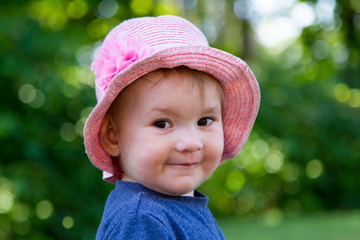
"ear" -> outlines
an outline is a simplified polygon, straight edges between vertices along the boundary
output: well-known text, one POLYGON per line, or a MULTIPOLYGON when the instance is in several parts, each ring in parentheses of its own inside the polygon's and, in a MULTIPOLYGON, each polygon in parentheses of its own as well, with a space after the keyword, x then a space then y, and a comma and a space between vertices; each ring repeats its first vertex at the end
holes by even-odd
POLYGON ((120 154, 118 142, 118 132, 117 125, 114 123, 109 115, 106 115, 102 123, 99 135, 100 141, 103 148, 107 153, 113 157, 118 157, 120 154))

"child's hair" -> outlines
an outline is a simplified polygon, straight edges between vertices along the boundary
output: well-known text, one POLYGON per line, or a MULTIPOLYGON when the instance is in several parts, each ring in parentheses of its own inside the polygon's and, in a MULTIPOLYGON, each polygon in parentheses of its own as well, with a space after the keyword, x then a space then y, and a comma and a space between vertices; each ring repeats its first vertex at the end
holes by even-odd
POLYGON ((86 152, 94 165, 105 172, 108 181, 113 182, 122 177, 122 169, 114 164, 110 155, 105 152, 100 143, 99 134, 102 122, 112 104, 120 93, 133 82, 154 71, 161 71, 164 77, 176 68, 175 71, 187 71, 194 75, 194 79, 201 79, 205 76, 210 79, 216 79, 221 86, 222 102, 222 118, 224 134, 224 150, 222 155, 221 162, 229 158, 235 157, 241 150, 249 136, 258 112, 260 101, 260 91, 254 75, 246 63, 239 58, 223 51, 209 47, 207 39, 199 29, 188 21, 180 17, 167 15, 168 16, 135 18, 123 22, 110 31, 98 51, 95 59, 91 66, 96 75, 96 94, 98 102, 86 121, 84 131, 84 137, 86 152))
MULTIPOLYGON (((221 105, 223 109, 224 105, 224 96, 222 88, 220 82, 215 78, 209 74, 204 72, 199 71, 185 66, 179 66, 174 68, 168 69, 170 68, 164 68, 158 69, 140 77, 137 81, 142 81, 143 80, 147 81, 151 81, 149 77, 155 73, 160 73, 155 83, 156 84, 161 82, 168 78, 171 73, 183 74, 187 74, 191 76, 190 78, 195 86, 199 87, 200 91, 200 95, 204 93, 204 82, 207 81, 213 82, 217 88, 217 91, 219 95, 219 99, 221 100, 221 105)), ((126 90, 130 86, 128 86, 122 90, 111 105, 107 113, 112 119, 117 108, 119 100, 121 96, 126 90)))

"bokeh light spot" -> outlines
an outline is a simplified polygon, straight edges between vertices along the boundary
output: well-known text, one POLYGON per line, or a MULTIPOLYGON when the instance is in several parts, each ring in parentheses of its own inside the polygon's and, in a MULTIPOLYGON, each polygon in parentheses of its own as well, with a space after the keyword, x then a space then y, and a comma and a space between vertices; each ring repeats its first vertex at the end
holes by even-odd
POLYGON ((30 84, 24 84, 19 88, 18 95, 19 99, 24 103, 29 103, 33 101, 35 99, 36 95, 36 89, 30 84))
POLYGON ((208 18, 203 20, 203 23, 200 28, 208 40, 210 44, 211 43, 215 41, 218 35, 217 23, 215 19, 212 19, 208 18))
POLYGON ((276 173, 280 171, 283 165, 284 158, 282 153, 279 151, 273 151, 265 158, 265 162, 264 166, 266 170, 270 173, 276 173))
POLYGON ((247 0, 236 0, 233 5, 234 12, 236 16, 240 19, 250 19, 253 13, 253 10, 251 6, 247 0))
POLYGON ((47 200, 42 200, 36 205, 35 212, 38 218, 43 220, 48 218, 52 215, 53 211, 53 206, 51 202, 47 200))
POLYGON ((234 209, 235 205, 234 199, 226 195, 223 195, 217 199, 216 200, 215 205, 216 203, 216 207, 221 213, 226 214, 227 214, 231 213, 234 209))
POLYGON ((75 127, 76 134, 81 137, 83 136, 83 131, 86 119, 87 118, 83 117, 81 118, 76 122, 75 127))
POLYGON ((83 46, 78 49, 76 53, 76 58, 79 64, 83 65, 87 65, 87 68, 91 64, 93 56, 93 48, 89 46, 83 46))
POLYGON ((253 7, 256 11, 257 12, 262 15, 273 15, 277 14, 280 9, 285 9, 293 5, 296 0, 287 0, 283 1, 273 0, 269 0, 265 1, 261 0, 252 0, 250 1, 253 7))
POLYGON ((62 224, 64 228, 69 229, 73 227, 74 225, 74 219, 72 217, 68 216, 67 216, 63 218, 62 224))
POLYGON ((8 213, 12 208, 14 203, 14 197, 12 191, 12 185, 10 181, 6 178, 2 177, 0 177, 0 214, 4 213, 8 213))
POLYGON ((360 90, 356 89, 351 89, 350 92, 350 97, 349 102, 348 102, 351 107, 355 108, 359 108, 360 106, 360 90))
POLYGON ((45 102, 45 96, 43 92, 41 90, 37 89, 36 90, 36 94, 34 99, 29 104, 30 106, 34 108, 38 108, 42 106, 45 102))
POLYGON ((153 5, 153 1, 151 0, 132 0, 130 4, 130 6, 133 12, 137 15, 145 15, 149 14, 152 9, 153 5))
POLYGON ((119 8, 119 6, 117 2, 113 0, 104 0, 102 1, 101 1, 97 9, 100 16, 100 17, 105 18, 109 18, 114 16, 117 12, 119 8))
POLYGON ((269 147, 266 141, 265 141, 261 139, 256 139, 251 145, 251 151, 254 157, 261 158, 265 157, 269 152, 269 147))
POLYGON ((277 208, 273 208, 266 211, 263 216, 263 223, 268 226, 276 226, 280 224, 282 222, 283 218, 283 214, 281 210, 277 208))
POLYGON ((345 102, 349 100, 351 94, 349 89, 348 86, 342 83, 340 83, 336 85, 334 89, 334 94, 337 101, 341 102, 345 102))
POLYGON ((87 118, 90 114, 93 108, 94 107, 87 107, 83 108, 80 114, 81 117, 87 118))
POLYGON ((299 171, 300 173, 299 166, 295 163, 288 163, 283 167, 282 171, 282 175, 285 180, 289 182, 292 181, 296 180, 299 176, 299 171))
POLYGON ((241 190, 245 183, 245 179, 244 175, 240 172, 233 172, 229 173, 226 179, 226 183, 227 189, 228 189, 232 192, 237 192, 240 190, 241 190))
POLYGON ((74 19, 78 19, 82 17, 87 13, 88 7, 87 3, 85 1, 79 0, 75 0, 73 1, 72 1, 67 5, 66 12, 69 17, 74 19))
POLYGON ((332 48, 332 56, 333 62, 339 65, 341 65, 347 63, 349 55, 349 52, 347 48, 344 44, 340 43, 336 43, 332 48))
POLYGON ((303 28, 307 27, 313 24, 314 24, 316 18, 314 8, 312 5, 306 2, 299 2, 298 4, 297 2, 291 11, 291 16, 295 23, 298 27, 303 28))
POLYGON ((321 161, 316 159, 315 159, 311 161, 306 165, 306 173, 309 178, 312 179, 318 178, 323 172, 323 165, 321 161))
POLYGON ((298 29, 290 18, 280 17, 282 18, 268 19, 262 19, 257 27, 257 36, 259 40, 265 47, 272 48, 276 47, 278 51, 271 51, 275 54, 278 54, 289 45, 287 44, 292 40, 296 38, 300 35, 300 29, 298 29))
POLYGON ((75 140, 77 136, 76 131, 74 124, 70 123, 66 123, 61 127, 60 131, 60 135, 62 139, 68 142, 74 141, 75 140))
POLYGON ((1 188, 0 191, 0 213, 8 213, 11 209, 13 206, 14 202, 14 198, 13 194, 9 190, 5 188, 1 188))
POLYGON ((250 211, 253 207, 255 203, 254 197, 251 195, 244 195, 246 196, 241 196, 237 198, 237 208, 241 213, 245 213, 250 211))
POLYGON ((102 38, 114 27, 118 24, 119 24, 119 20, 113 17, 105 20, 103 19, 95 19, 88 24, 87 29, 88 34, 91 38, 98 39, 102 38))
POLYGON ((327 44, 324 40, 318 40, 312 45, 311 50, 312 48, 312 53, 315 59, 320 60, 326 59, 329 55, 329 48, 327 44))
POLYGON ((20 222, 22 222, 28 219, 30 212, 28 205, 23 203, 16 203, 12 210, 12 217, 15 221, 20 222))
POLYGON ((68 20, 64 10, 62 1, 58 0, 42 0, 38 1, 31 1, 28 7, 28 11, 30 16, 37 20, 42 27, 47 28, 54 30, 60 30, 66 25, 67 21, 68 20))
POLYGON ((334 11, 334 10, 336 6, 336 1, 334 0, 319 0, 316 2, 315 9, 317 17, 320 21, 320 26, 324 29, 330 31, 328 30, 333 30, 335 26, 335 21, 334 15, 336 11, 334 11))
POLYGON ((155 15, 177 15, 181 14, 180 11, 178 3, 178 1, 174 0, 158 0, 154 6, 155 7, 154 12, 155 15))
POLYGON ((18 91, 18 96, 21 102, 28 104, 32 107, 35 108, 41 107, 44 103, 45 101, 45 97, 44 93, 40 90, 39 89, 35 89, 31 84, 25 84, 21 86, 18 91))

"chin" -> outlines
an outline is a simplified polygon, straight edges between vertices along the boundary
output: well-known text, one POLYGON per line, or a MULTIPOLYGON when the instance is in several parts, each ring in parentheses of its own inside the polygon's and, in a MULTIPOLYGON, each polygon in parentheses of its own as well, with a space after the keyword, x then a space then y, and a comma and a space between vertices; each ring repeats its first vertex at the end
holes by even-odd
POLYGON ((176 196, 193 196, 193 194, 194 190, 201 184, 197 185, 193 184, 181 184, 178 186, 172 186, 172 188, 171 189, 167 189, 169 190, 167 194, 169 195, 176 196))

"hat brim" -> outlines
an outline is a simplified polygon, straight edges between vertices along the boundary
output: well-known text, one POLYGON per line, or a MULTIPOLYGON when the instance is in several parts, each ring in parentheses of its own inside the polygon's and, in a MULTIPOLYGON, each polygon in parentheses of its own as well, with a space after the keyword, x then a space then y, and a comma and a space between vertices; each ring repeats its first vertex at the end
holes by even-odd
POLYGON ((190 68, 205 72, 219 80, 224 92, 223 126, 224 132, 224 150, 221 161, 234 157, 240 152, 248 138, 252 128, 258 112, 260 101, 260 92, 258 84, 250 68, 243 60, 223 51, 214 48, 202 46, 181 46, 165 49, 157 52, 134 63, 119 73, 114 77, 106 90, 104 95, 97 104, 89 116, 85 124, 84 131, 84 139, 86 152, 94 166, 104 171, 120 177, 121 175, 121 169, 115 169, 112 158, 105 152, 100 143, 99 134, 103 119, 112 103, 123 89, 140 77, 157 69, 164 68, 173 68, 179 66, 186 66, 190 68))

